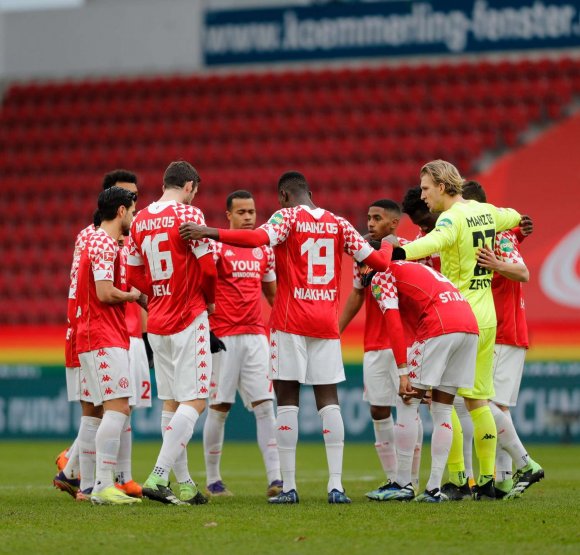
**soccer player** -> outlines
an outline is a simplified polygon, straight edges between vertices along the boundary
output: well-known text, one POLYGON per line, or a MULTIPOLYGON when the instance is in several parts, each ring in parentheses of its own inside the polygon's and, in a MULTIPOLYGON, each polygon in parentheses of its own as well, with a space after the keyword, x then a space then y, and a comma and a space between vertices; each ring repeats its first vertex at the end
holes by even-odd
POLYGON ((114 476, 122 433, 127 426, 130 412, 129 403, 131 384, 129 365, 129 338, 125 321, 125 303, 138 301, 141 297, 140 291, 133 288, 126 292, 127 284, 122 271, 123 266, 118 241, 122 234, 129 231, 135 211, 135 194, 119 187, 112 187, 100 193, 98 203, 99 227, 89 237, 80 257, 77 280, 76 341, 82 376, 86 380, 90 401, 96 406, 102 405, 104 413, 95 438, 96 454, 96 475, 91 497, 92 504, 131 504, 141 500, 128 495, 114 486, 114 476))
POLYGON ((273 380, 278 401, 277 437, 284 491, 268 500, 274 504, 291 504, 299 502, 295 479, 295 463, 298 428, 299 396, 301 383, 313 385, 316 402, 321 419, 329 470, 328 503, 350 503, 342 485, 342 464, 344 441, 344 427, 337 396, 337 384, 345 379, 340 347, 338 324, 338 309, 342 256, 343 251, 374 269, 386 270, 392 245, 385 243, 377 253, 346 220, 314 205, 306 178, 301 173, 292 171, 281 175, 278 184, 278 198, 282 209, 275 213, 267 223, 254 230, 208 228, 189 223, 181 226, 181 235, 186 239, 212 238, 223 243, 247 247, 258 247, 270 244, 274 249, 276 261, 277 288, 270 323, 270 376, 273 380))
MULTIPOLYGON (((220 462, 224 438, 225 421, 234 402, 237 389, 246 407, 252 410, 256 418, 257 438, 266 469, 268 483, 267 494, 271 498, 282 490, 279 458, 276 441, 272 385, 268 379, 269 357, 269 347, 262 315, 262 292, 272 306, 276 289, 274 255, 271 247, 243 248, 224 245, 218 242, 215 246, 214 253, 218 274, 218 282, 216 290, 216 310, 210 317, 210 325, 213 332, 221 339, 227 349, 212 355, 212 377, 210 387, 210 409, 205 423, 203 437, 206 469, 207 493, 213 496, 227 496, 232 494, 223 483, 220 472, 220 462)), ((256 209, 253 197, 248 191, 240 190, 229 194, 226 203, 226 216, 230 224, 230 229, 254 229, 256 222, 256 209)))
MULTIPOLYGON (((397 471, 397 457, 395 443, 394 421, 391 414, 391 408, 397 405, 399 399, 399 376, 390 341, 385 318, 372 296, 370 288, 363 288, 362 281, 366 268, 354 262, 353 267, 354 276, 353 287, 339 320, 339 330, 341 334, 364 304, 365 312, 363 373, 364 387, 363 399, 369 402, 375 437, 375 446, 386 480, 379 488, 366 494, 370 499, 381 500, 382 492, 388 488, 397 471)), ((368 237, 374 241, 380 241, 384 238, 395 233, 401 217, 401 209, 396 202, 386 199, 374 201, 368 208, 367 219, 368 237)), ((422 424, 419 418, 417 442, 413 464, 413 481, 418 483, 422 442, 422 424)))
POLYGON ((433 420, 431 448, 432 459, 431 474, 424 493, 416 497, 419 502, 440 502, 448 499, 440 490, 441 481, 453 439, 451 417, 454 397, 459 387, 469 388, 473 385, 478 338, 478 326, 472 310, 466 299, 447 278, 425 265, 409 262, 398 261, 392 262, 387 272, 377 273, 372 279, 372 293, 389 322, 388 329, 400 378, 400 391, 406 403, 398 405, 396 435, 398 466, 396 481, 383 490, 382 500, 411 500, 416 496, 411 479, 411 466, 417 434, 417 413, 420 402, 428 390, 432 389, 431 413, 433 420), (401 318, 414 340, 407 360, 406 345, 401 318))
MULTIPOLYGON (((67 329, 65 347, 65 363, 68 400, 72 402, 80 401, 82 412, 81 421, 77 437, 70 448, 57 456, 57 465, 59 472, 53 482, 56 487, 80 499, 88 499, 94 485, 95 463, 95 438, 102 415, 102 407, 97 407, 83 399, 82 391, 86 388, 86 383, 81 384, 81 371, 76 348, 76 297, 78 268, 81 254, 88 239, 95 229, 95 222, 79 232, 76 238, 70 274, 70 281, 67 310, 67 329), (79 482, 79 472, 82 477, 79 482)), ((101 189, 106 190, 114 186, 120 187, 137 195, 137 176, 132 172, 120 168, 104 175, 101 189)))
MULTIPOLYGON (((491 290, 491 271, 478 265, 476 256, 479 248, 486 245, 493 247, 496 233, 516 226, 520 222, 521 216, 513 209, 499 209, 492 205, 463 200, 461 196, 463 179, 454 165, 442 160, 435 160, 424 165, 420 171, 422 196, 431 212, 441 212, 434 230, 416 241, 394 249, 393 258, 415 260, 423 258, 435 252, 440 252, 442 274, 449 278, 468 300, 478 321, 479 339, 474 388, 459 388, 458 393, 463 396, 473 422, 475 448, 479 461, 480 475, 473 489, 473 499, 495 498, 493 479, 497 434, 495 423, 488 400, 494 397, 492 361, 496 327, 496 319, 491 290)), ((454 441, 450 454, 449 466, 451 484, 444 486, 443 492, 455 499, 470 495, 463 460, 463 449, 461 427, 458 420, 454 422, 454 441)))
MULTIPOLYGON (((478 262, 481 267, 493 271, 492 290, 498 323, 495 343, 493 371, 495 394, 490 405, 498 431, 498 445, 496 457, 496 498, 509 498, 519 495, 531 485, 544 477, 544 472, 540 465, 529 456, 516 431, 508 407, 516 405, 523 372, 526 351, 529 345, 522 283, 529 281, 529 273, 519 249, 518 230, 509 230, 496 234, 494 252, 487 248, 481 249, 478 256, 478 262), (516 468, 516 474, 512 479, 512 460, 516 468)), ((486 202, 486 194, 479 182, 469 181, 463 184, 463 197, 480 202, 486 202)))
POLYGON ((148 337, 154 353, 155 369, 159 398, 163 400, 162 424, 163 442, 154 468, 143 486, 143 495, 166 504, 200 504, 207 501, 188 474, 186 449, 199 416, 204 410, 208 396, 212 366, 210 351, 208 314, 214 311, 216 274, 211 244, 208 240, 183 241, 178 232, 179 224, 189 221, 204 225, 204 217, 201 211, 191 205, 200 183, 199 173, 186 161, 175 161, 166 168, 163 180, 163 193, 160 199, 138 213, 131 230, 131 246, 129 260, 129 282, 148 291, 148 337), (178 499, 169 487, 169 474, 172 469, 175 473, 180 489, 178 499))

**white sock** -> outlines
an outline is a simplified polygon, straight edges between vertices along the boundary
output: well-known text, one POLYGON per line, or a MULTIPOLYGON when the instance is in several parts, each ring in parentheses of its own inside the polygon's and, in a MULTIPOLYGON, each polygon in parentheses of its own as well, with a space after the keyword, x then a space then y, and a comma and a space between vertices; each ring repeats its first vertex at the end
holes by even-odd
POLYGON ((473 467, 473 444, 474 428, 472 419, 462 397, 456 396, 453 405, 455 408, 463 430, 463 451, 466 477, 474 478, 473 467))
POLYGON ((431 406, 431 412, 433 423, 433 428, 431 446, 431 473, 426 487, 427 491, 441 488, 442 477, 446 466, 453 438, 451 419, 453 405, 440 403, 432 401, 431 406))
POLYGON ((411 482, 411 470, 414 451, 417 439, 417 410, 421 400, 413 398, 409 405, 401 403, 397 408, 397 421, 395 427, 395 437, 398 459, 397 484, 403 487, 411 482))
POLYGON ((78 435, 79 453, 79 463, 81 478, 80 488, 83 491, 94 487, 95 477, 96 455, 96 447, 95 440, 98 429, 101 423, 101 419, 96 417, 82 416, 78 435))
MULTIPOLYGON (((188 483, 195 484, 195 483, 190 476, 188 466, 187 448, 178 456, 173 468, 176 479, 179 483, 188 483)), ((162 437, 164 437, 166 428, 173 417, 175 413, 168 411, 162 411, 161 416, 161 425, 162 437)))
POLYGON ((222 451, 224 439, 225 423, 229 413, 215 410, 210 407, 205 423, 203 431, 203 442, 206 473, 206 484, 209 485, 221 480, 220 465, 222 451))
POLYGON ((394 481, 397 473, 397 458, 395 442, 394 427, 394 421, 392 415, 387 418, 382 420, 373 420, 373 425, 375 436, 375 447, 383 470, 386 478, 394 481))
MULTIPOLYGON (((188 405, 180 404, 166 428, 161 449, 153 473, 165 480, 169 480, 169 474, 179 456, 186 450, 188 442, 193 434, 194 427, 199 417, 198 411, 188 405)), ((175 477, 180 481, 178 476, 175 477)))
POLYGON ((500 446, 497 446, 496 453, 496 482, 502 482, 508 480, 513 479, 512 464, 512 459, 508 452, 500 446))
POLYGON ((95 438, 96 452, 96 477, 95 481, 94 492, 98 492, 106 488, 114 485, 114 474, 117 462, 121 434, 126 423, 127 416, 123 413, 110 410, 105 412, 95 438))
POLYGON ((268 400, 254 407, 254 414, 256 419, 257 435, 258 444, 262 454, 267 475, 268 485, 277 480, 281 480, 280 467, 280 461, 275 434, 275 418, 273 405, 273 401, 268 400))
POLYGON ((283 482, 283 491, 287 492, 296 488, 295 474, 296 462, 296 449, 298 437, 298 415, 299 407, 290 405, 285 406, 279 406, 276 422, 276 436, 280 460, 281 473, 283 482))
POLYGON ((132 439, 131 416, 128 415, 120 437, 120 445, 117 460, 117 465, 115 473, 115 481, 122 484, 132 481, 132 468, 131 464, 132 454, 132 439))
MULTIPOLYGON (((80 471, 79 446, 78 434, 77 437, 67 452, 68 461, 66 465, 63 470, 65 476, 70 479, 78 478, 80 471)), ((79 431, 80 434, 80 428, 79 431)))
POLYGON ((495 403, 491 402, 489 404, 496 423, 498 438, 498 444, 503 449, 508 452, 512 459, 517 470, 529 464, 530 458, 525 448, 521 442, 514 427, 509 411, 502 411, 495 403))
POLYGON ((414 450, 412 463, 411 476, 411 480, 414 488, 417 489, 419 485, 420 477, 421 457, 422 453, 423 435, 423 427, 422 420, 420 416, 419 412, 417 412, 417 438, 414 450))
POLYGON ((339 405, 327 405, 318 411, 322 420, 323 434, 327 457, 329 471, 328 492, 334 489, 343 492, 344 490, 341 479, 342 475, 343 456, 344 446, 344 425, 339 405))

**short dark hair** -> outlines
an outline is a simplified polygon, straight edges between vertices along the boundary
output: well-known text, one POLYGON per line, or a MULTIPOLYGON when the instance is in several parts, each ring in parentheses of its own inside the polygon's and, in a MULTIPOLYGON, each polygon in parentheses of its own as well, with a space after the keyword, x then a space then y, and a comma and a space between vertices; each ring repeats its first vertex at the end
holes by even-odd
POLYGON ((278 185, 278 191, 283 189, 293 194, 306 193, 310 191, 306 178, 302 173, 295 171, 287 171, 279 178, 278 185))
POLYGON ((163 182, 165 188, 183 188, 186 182, 192 181, 196 186, 201 180, 201 179, 197 171, 189 162, 183 161, 175 161, 170 163, 164 173, 163 182))
POLYGON ((387 199, 380 199, 370 204, 369 208, 373 207, 377 207, 381 208, 385 210, 394 212, 400 215, 401 213, 401 209, 399 205, 394 201, 387 199))
POLYGON ((402 202, 402 212, 410 216, 418 212, 423 213, 429 212, 429 209, 425 202, 421 198, 422 191, 420 187, 413 187, 408 190, 405 195, 402 202))
POLYGON ((115 219, 118 210, 120 206, 125 206, 128 210, 135 201, 136 199, 136 194, 120 187, 114 186, 101 192, 98 198, 98 209, 93 218, 94 223, 105 221, 109 221, 115 219))
POLYGON ((134 183, 136 186, 138 181, 136 174, 127 170, 121 169, 116 169, 104 175, 102 185, 103 191, 112 187, 117 183, 123 182, 128 183, 134 183))
POLYGON ((483 203, 487 202, 486 194, 482 186, 478 181, 468 180, 463 183, 462 194, 463 198, 470 200, 475 200, 483 203))
POLYGON ((253 199, 252 195, 249 191, 245 190, 238 190, 233 192, 227 197, 226 202, 227 211, 231 211, 233 204, 233 199, 253 199))

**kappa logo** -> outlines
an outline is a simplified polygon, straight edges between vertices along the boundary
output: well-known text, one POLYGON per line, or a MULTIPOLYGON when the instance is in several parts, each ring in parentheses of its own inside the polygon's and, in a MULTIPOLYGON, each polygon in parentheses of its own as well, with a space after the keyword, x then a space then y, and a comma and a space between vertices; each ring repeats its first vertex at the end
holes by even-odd
POLYGON ((201 323, 198 328, 198 331, 205 331, 206 329, 205 325, 202 323, 201 323))
POLYGON ((83 379, 81 381, 82 384, 88 383, 86 381, 86 378, 83 377, 83 379))
POLYGON ((169 425, 165 428, 166 431, 170 431, 174 429, 169 425))
POLYGON ((99 366, 99 369, 106 369, 110 367, 107 362, 101 362, 99 366))
POLYGON ((106 272, 108 273, 104 276, 104 280, 112 280, 113 278, 112 274, 110 272, 106 272))
POLYGON ((280 431, 290 431, 293 429, 289 426, 285 425, 281 425, 278 429, 280 431))
POLYGON ((202 373, 199 379, 201 381, 206 381, 207 379, 207 377, 205 373, 202 373))
POLYGON ((108 387, 105 390, 105 395, 112 395, 114 392, 112 388, 108 387))
POLYGON ((420 351, 417 349, 416 348, 413 354, 416 356, 420 356, 421 355, 421 351, 420 351))
POLYGON ((325 428, 322 433, 325 434, 331 433, 331 431, 325 428))
POLYGON ((206 350, 202 347, 198 352, 198 356, 205 356, 207 354, 206 350))
POLYGON ((102 357, 107 355, 106 350, 102 349, 99 349, 97 353, 97 357, 102 357))
MULTIPOLYGON (((205 361, 201 361, 199 365, 198 364, 198 368, 205 368, 207 367, 207 363, 205 361)), ((206 379, 208 378, 203 378, 206 379)))
POLYGON ((230 257, 235 256, 235 254, 231 249, 227 249, 229 250, 226 250, 225 255, 226 257, 230 257))
POLYGON ((90 397, 90 393, 88 389, 84 389, 82 393, 83 393, 83 397, 90 397))
MULTIPOLYGON (((213 388, 215 388, 217 386, 216 382, 212 381, 210 383, 210 387, 213 388)), ((214 394, 214 398, 218 395, 214 394)))
POLYGON ((205 343, 205 336, 201 335, 198 340, 198 343, 205 343))
POLYGON ((410 371, 412 372, 409 372, 409 378, 414 379, 418 378, 417 377, 417 375, 414 371, 410 371))
POLYGON ((414 367, 418 367, 419 365, 415 359, 413 359, 410 364, 410 365, 414 367))
POLYGON ((452 427, 449 423, 445 422, 441 424, 441 428, 442 427, 446 428, 452 431, 452 427))
POLYGON ((496 436, 492 434, 488 433, 486 433, 482 438, 482 440, 489 440, 496 439, 496 436))
POLYGON ((270 345, 274 348, 278 346, 277 345, 275 341, 271 341, 270 345))
POLYGON ((203 386, 199 389, 199 393, 202 394, 206 394, 208 393, 208 389, 204 386, 203 386))
POLYGON ((273 360, 277 359, 277 355, 274 353, 271 354, 271 359, 273 360))
POLYGON ((118 383, 121 388, 123 389, 127 389, 129 386, 129 380, 126 378, 124 377, 120 379, 118 383))
POLYGON ((101 378, 102 383, 111 382, 112 380, 111 376, 107 374, 106 374, 101 378))

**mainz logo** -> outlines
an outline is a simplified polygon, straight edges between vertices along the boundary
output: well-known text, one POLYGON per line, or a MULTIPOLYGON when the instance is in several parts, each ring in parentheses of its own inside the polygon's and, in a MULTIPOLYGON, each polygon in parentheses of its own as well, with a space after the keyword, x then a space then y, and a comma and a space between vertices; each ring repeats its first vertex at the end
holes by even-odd
POLYGON ((262 260, 263 258, 263 253, 262 249, 258 248, 254 248, 252 252, 253 256, 258 260, 262 260))
POLYGON ((129 386, 129 382, 127 378, 124 377, 120 379, 118 383, 121 388, 123 389, 127 389, 129 386))

